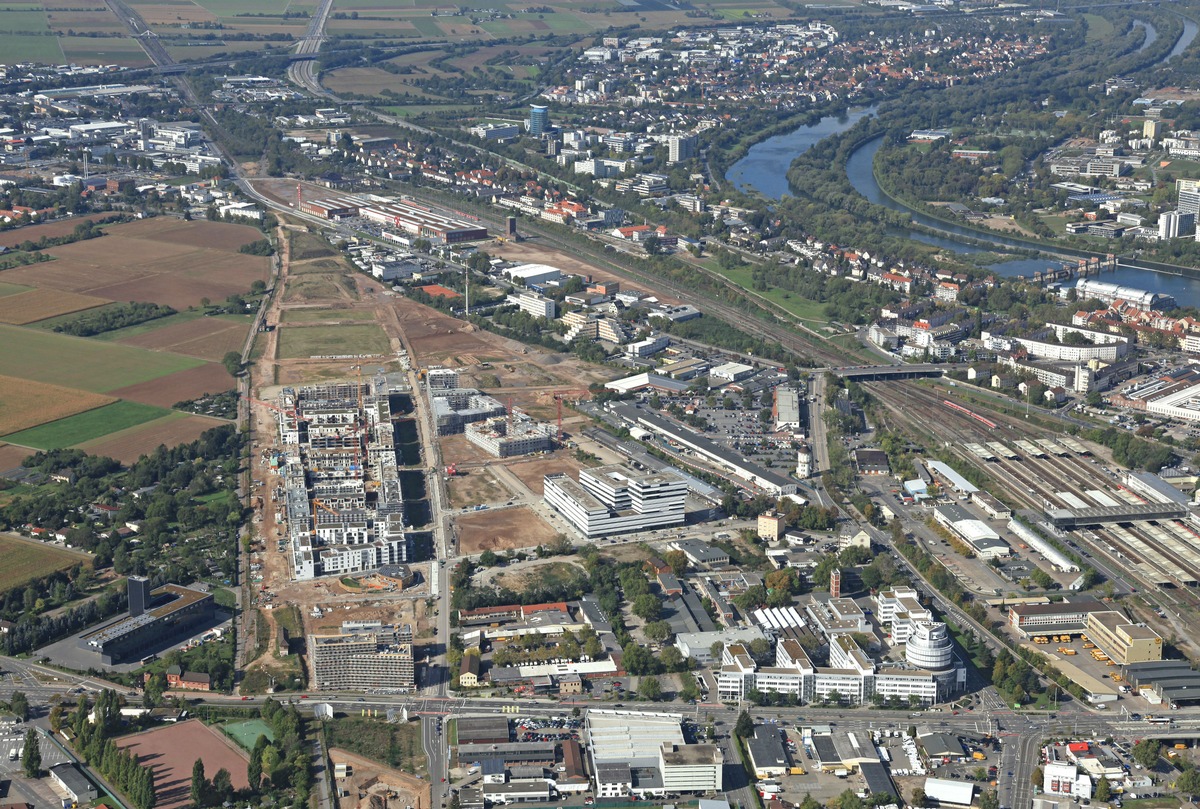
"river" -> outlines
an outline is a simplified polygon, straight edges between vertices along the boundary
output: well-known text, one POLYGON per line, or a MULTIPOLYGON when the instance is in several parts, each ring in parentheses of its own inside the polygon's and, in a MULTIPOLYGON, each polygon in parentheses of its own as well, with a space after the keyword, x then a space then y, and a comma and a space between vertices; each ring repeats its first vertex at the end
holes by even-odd
MULTIPOLYGON (((826 116, 816 123, 765 140, 752 147, 743 158, 730 167, 725 177, 742 191, 755 191, 778 200, 790 193, 786 173, 795 158, 826 137, 844 132, 864 117, 874 114, 876 107, 857 107, 840 116, 826 116)), ((852 187, 870 201, 911 215, 913 221, 939 231, 939 235, 909 230, 896 230, 895 234, 947 250, 968 254, 992 249, 973 245, 956 237, 991 241, 997 248, 1028 249, 1028 247, 999 235, 984 234, 937 220, 898 204, 885 195, 873 176, 873 160, 883 141, 881 137, 864 143, 849 158, 846 168, 852 187)), ((1122 265, 1115 273, 1105 273, 1098 279, 1172 295, 1182 306, 1200 306, 1200 281, 1122 265)), ((1037 270, 1057 269, 1061 264, 1047 259, 1035 258, 1005 261, 989 267, 1004 276, 1030 275, 1037 270)), ((1200 26, 1185 17, 1183 32, 1170 52, 1161 62, 1167 62, 1190 46, 1200 31, 1200 26)), ((1136 21, 1147 33, 1141 49, 1148 47, 1158 38, 1157 30, 1148 23, 1136 21)))

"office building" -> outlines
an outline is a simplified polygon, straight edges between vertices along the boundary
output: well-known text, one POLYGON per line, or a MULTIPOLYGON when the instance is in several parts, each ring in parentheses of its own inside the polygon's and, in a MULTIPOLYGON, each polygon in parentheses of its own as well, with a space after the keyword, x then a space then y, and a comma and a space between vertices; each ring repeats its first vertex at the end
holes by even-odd
POLYGON ((331 635, 310 635, 310 646, 317 689, 325 690, 360 690, 375 689, 404 692, 413 690, 415 683, 415 670, 413 656, 413 637, 410 625, 386 625, 378 624, 351 627, 343 624, 343 633, 331 635))
POLYGON ((530 105, 530 113, 527 122, 527 129, 529 134, 535 137, 539 137, 546 133, 550 128, 548 107, 541 105, 530 105))
POLYGON ((515 305, 520 309, 533 317, 542 318, 549 320, 554 318, 556 314, 556 301, 529 292, 514 293, 507 294, 506 300, 507 304, 515 305))
POLYGON ((639 473, 622 466, 611 465, 580 471, 578 483, 561 473, 545 476, 544 481, 544 498, 546 503, 557 511, 581 533, 588 538, 601 537, 613 534, 648 530, 682 524, 687 493, 687 481, 674 472, 639 473))
POLYGON ((1194 216, 1200 216, 1200 189, 1185 189, 1181 188, 1179 192, 1178 199, 1177 212, 1183 214, 1191 214, 1194 216))
POLYGON ((85 634, 79 640, 79 647, 99 654, 102 662, 107 665, 140 659, 160 646, 184 639, 189 631, 213 620, 215 612, 215 602, 212 594, 173 584, 168 584, 149 592, 147 579, 136 577, 130 584, 131 610, 129 615, 85 634))

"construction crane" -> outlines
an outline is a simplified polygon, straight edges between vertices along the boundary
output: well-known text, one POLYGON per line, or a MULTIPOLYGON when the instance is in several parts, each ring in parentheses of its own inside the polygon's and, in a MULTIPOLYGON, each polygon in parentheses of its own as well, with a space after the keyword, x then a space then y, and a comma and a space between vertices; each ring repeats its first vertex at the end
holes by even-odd
POLYGON ((340 516, 339 512, 319 499, 313 498, 312 503, 315 506, 335 516, 340 516))
POLYGON ((563 443, 563 430, 562 426, 563 414, 562 408, 564 399, 573 398, 576 400, 585 396, 590 395, 590 391, 586 389, 576 389, 574 390, 557 391, 553 394, 556 403, 557 413, 557 441, 561 446, 563 443))

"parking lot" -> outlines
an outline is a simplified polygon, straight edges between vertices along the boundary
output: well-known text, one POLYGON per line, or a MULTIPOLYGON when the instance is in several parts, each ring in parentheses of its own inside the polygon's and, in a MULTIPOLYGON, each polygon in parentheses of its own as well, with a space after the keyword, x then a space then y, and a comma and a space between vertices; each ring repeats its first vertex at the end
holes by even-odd
MULTIPOLYGON (((0 782, 8 782, 7 795, 0 794, 5 803, 30 803, 37 809, 60 809, 62 797, 56 791, 48 777, 37 779, 26 779, 23 774, 19 751, 23 748, 27 726, 17 725, 0 730, 0 782)), ((39 732, 40 748, 43 771, 67 761, 67 757, 56 744, 39 732)))

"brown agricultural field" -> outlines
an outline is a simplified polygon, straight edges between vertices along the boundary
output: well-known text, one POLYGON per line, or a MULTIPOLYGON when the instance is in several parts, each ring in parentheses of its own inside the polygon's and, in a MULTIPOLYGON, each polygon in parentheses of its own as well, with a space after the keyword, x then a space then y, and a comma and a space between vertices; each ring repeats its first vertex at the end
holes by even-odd
POLYGON ((170 447, 194 441, 205 431, 229 423, 222 420, 203 416, 175 414, 124 430, 79 445, 79 447, 90 453, 114 458, 126 464, 134 463, 143 455, 151 454, 160 444, 170 447))
POLYGON ((70 235, 78 225, 85 221, 97 222, 112 218, 112 214, 99 213, 85 216, 59 220, 44 224, 27 226, 3 232, 0 236, 0 246, 12 248, 26 241, 37 242, 41 237, 54 238, 70 235))
MULTIPOLYGON (((93 409, 116 401, 114 397, 64 387, 5 376, 0 376, 0 435, 6 435, 93 409)), ((0 468, 8 468, 16 464, 6 465, 0 460, 0 468)))
POLYGON ((50 318, 94 308, 109 303, 109 299, 50 289, 39 288, 14 295, 0 297, 0 322, 16 325, 22 325, 50 318))
POLYGON ((202 317, 194 320, 174 324, 119 341, 125 344, 172 352, 219 362, 229 350, 241 352, 250 326, 248 322, 239 322, 213 317, 202 317))
POLYGON ((557 532, 529 507, 515 507, 474 512, 454 518, 454 522, 459 538, 459 550, 462 555, 478 554, 486 550, 500 551, 518 548, 532 547, 551 541, 557 536, 557 532))
POLYGON ((23 460, 36 452, 31 449, 7 444, 0 442, 0 471, 11 469, 20 466, 23 460))
POLYGON ((199 304, 202 298, 218 301, 236 293, 246 292, 254 280, 267 280, 271 259, 237 253, 238 247, 259 238, 260 232, 247 226, 204 222, 188 222, 159 218, 109 227, 105 237, 49 249, 56 261, 6 270, 6 281, 40 287, 94 295, 116 301, 145 301, 166 304, 181 310, 199 304))
POLYGON ((111 395, 132 401, 169 408, 179 402, 194 399, 206 394, 228 391, 234 387, 233 379, 221 364, 213 362, 193 368, 173 373, 156 379, 110 391, 111 395))

